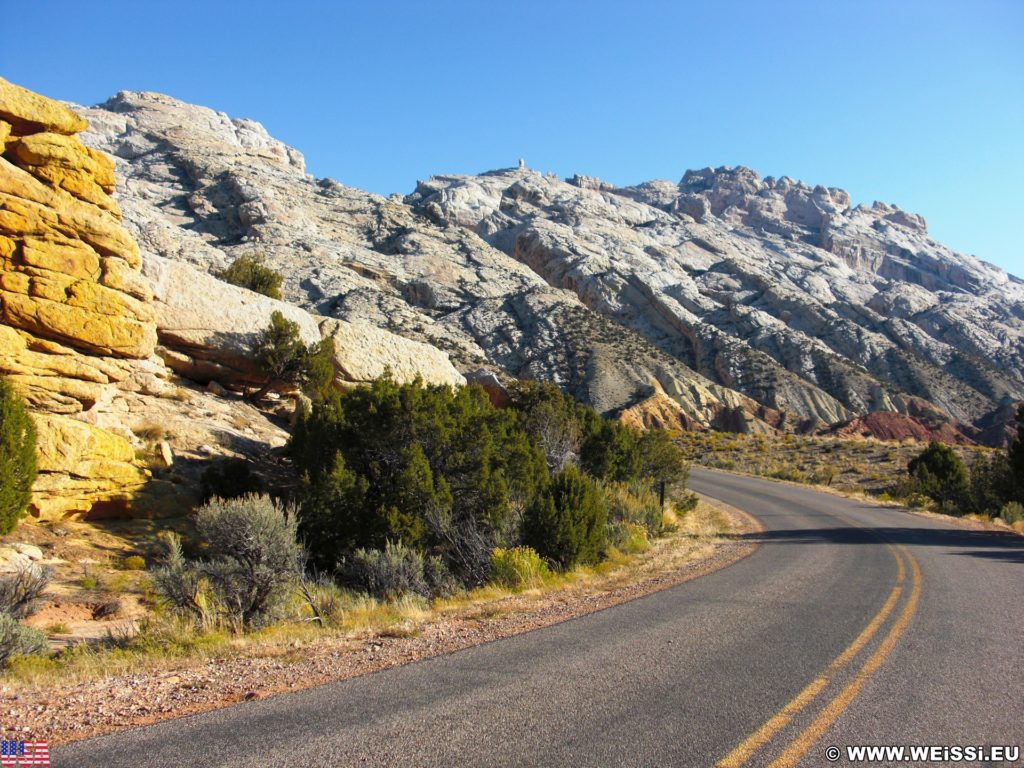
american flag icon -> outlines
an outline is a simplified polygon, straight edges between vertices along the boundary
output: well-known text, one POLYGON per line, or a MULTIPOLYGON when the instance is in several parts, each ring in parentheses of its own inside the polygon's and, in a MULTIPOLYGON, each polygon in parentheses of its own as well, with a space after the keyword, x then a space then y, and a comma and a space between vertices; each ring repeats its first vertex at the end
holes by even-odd
POLYGON ((51 765, 47 741, 33 741, 1 740, 0 745, 0 766, 12 766, 16 768, 27 766, 39 767, 40 766, 47 768, 51 765))

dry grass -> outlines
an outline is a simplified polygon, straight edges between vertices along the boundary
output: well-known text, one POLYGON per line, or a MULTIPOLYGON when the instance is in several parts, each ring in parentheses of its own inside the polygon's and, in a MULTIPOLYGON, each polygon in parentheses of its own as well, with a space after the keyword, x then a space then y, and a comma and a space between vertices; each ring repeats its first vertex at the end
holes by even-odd
MULTIPOLYGON (((926 446, 913 441, 891 442, 877 440, 806 436, 788 434, 777 437, 714 432, 685 432, 678 435, 677 441, 691 462, 704 466, 794 482, 830 487, 843 492, 877 497, 887 492, 899 481, 907 477, 907 463, 922 452, 926 446)), ((954 447, 969 467, 979 455, 988 455, 993 449, 982 447, 961 447, 954 447)))
POLYGON ((630 555, 613 550, 601 564, 550 575, 540 585, 522 591, 491 585, 432 602, 416 596, 388 602, 337 589, 336 609, 323 628, 311 620, 310 608, 297 598, 291 610, 296 620, 282 621, 255 632, 237 634, 221 629, 198 631, 191 623, 158 610, 140 622, 142 630, 136 634, 133 622, 111 623, 106 642, 76 645, 51 658, 32 657, 15 660, 0 678, 10 690, 59 688, 123 675, 157 674, 221 659, 240 657, 283 658, 305 646, 346 648, 356 641, 374 637, 404 638, 417 636, 427 627, 462 620, 485 621, 541 607, 547 603, 581 600, 679 570, 683 566, 710 554, 732 527, 726 514, 703 502, 683 516, 669 511, 666 522, 675 528, 669 535, 653 540, 648 550, 630 555))

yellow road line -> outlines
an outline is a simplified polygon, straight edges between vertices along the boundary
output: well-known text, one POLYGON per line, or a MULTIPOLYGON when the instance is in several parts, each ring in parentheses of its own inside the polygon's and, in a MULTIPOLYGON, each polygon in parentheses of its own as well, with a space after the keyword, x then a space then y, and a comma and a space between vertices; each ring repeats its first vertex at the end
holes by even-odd
POLYGON ((826 669, 823 673, 810 683, 778 712, 716 764, 715 768, 738 768, 746 764, 752 755, 765 745, 824 690, 833 675, 850 661, 874 636, 893 610, 900 597, 905 576, 905 569, 903 561, 894 546, 886 544, 897 563, 898 570, 896 583, 882 607, 854 640, 826 669))
POLYGON ((770 768, 791 768, 796 765, 857 696, 868 679, 881 665, 889 655, 906 629, 915 612, 921 590, 921 572, 916 560, 901 544, 900 549, 910 564, 913 576, 913 583, 910 596, 902 612, 876 651, 872 654, 845 689, 832 699, 807 728, 793 740, 787 749, 771 764, 770 768))

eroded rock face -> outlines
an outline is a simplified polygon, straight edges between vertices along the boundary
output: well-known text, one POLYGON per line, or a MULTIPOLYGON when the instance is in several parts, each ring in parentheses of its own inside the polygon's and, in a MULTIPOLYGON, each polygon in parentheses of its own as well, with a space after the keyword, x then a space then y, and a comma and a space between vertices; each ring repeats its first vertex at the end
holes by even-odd
POLYGON ((886 204, 854 207, 843 190, 765 177, 743 167, 688 171, 679 183, 657 180, 625 188, 582 175, 566 182, 523 168, 427 179, 405 198, 384 198, 306 175, 301 155, 271 138, 256 124, 150 93, 121 93, 99 107, 83 111, 92 126, 84 142, 117 157, 119 203, 143 250, 207 271, 222 268, 239 254, 259 250, 285 277, 285 298, 312 314, 380 328, 443 350, 461 371, 498 367, 513 375, 551 380, 603 411, 619 412, 653 396, 656 386, 696 425, 741 429, 816 429, 874 411, 910 413, 912 402, 927 401, 953 421, 972 422, 1024 395, 1024 284, 1000 270, 931 241, 922 218, 886 204))

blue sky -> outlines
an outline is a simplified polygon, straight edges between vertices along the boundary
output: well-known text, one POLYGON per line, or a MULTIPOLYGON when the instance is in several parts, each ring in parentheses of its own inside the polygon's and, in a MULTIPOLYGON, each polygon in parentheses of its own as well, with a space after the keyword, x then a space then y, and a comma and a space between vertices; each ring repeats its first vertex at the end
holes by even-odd
POLYGON ((537 170, 594 175, 622 185, 653 178, 679 179, 687 168, 735 164, 849 190, 855 202, 883 200, 925 215, 935 238, 1024 276, 1024 245, 1019 238, 1024 163, 1024 2, 1013 0, 854 2, 557 2, 266 2, 33 1, 30 23, 15 23, 9 10, 0 55, 0 75, 52 97, 93 105, 120 90, 153 90, 263 123, 273 135, 303 151, 311 173, 381 193, 412 191, 417 180, 433 173, 475 172, 513 165, 520 156, 537 170))

